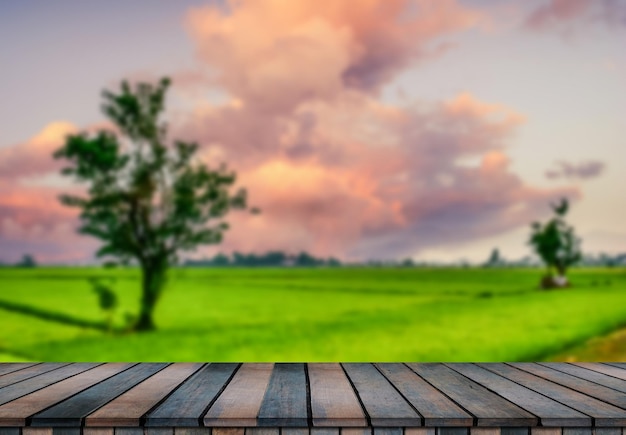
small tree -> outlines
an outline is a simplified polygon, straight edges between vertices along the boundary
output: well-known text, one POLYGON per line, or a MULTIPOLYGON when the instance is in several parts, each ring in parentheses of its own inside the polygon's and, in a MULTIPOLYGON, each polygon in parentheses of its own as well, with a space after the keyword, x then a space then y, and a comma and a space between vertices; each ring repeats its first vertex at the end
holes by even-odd
POLYGON ((543 288, 564 287, 569 285, 566 276, 566 272, 569 267, 579 261, 582 257, 580 249, 580 239, 575 236, 574 229, 566 224, 564 217, 568 210, 569 206, 567 199, 563 198, 560 204, 552 206, 555 216, 545 224, 534 222, 532 225, 532 233, 529 242, 533 247, 536 252, 546 265, 547 272, 543 279, 541 284, 543 288), (553 276, 556 270, 557 276, 553 276))
POLYGON ((98 257, 114 258, 125 265, 134 259, 142 269, 142 292, 140 310, 134 330, 154 330, 153 311, 164 287, 169 266, 178 261, 180 252, 194 250, 198 245, 219 243, 228 226, 222 219, 230 209, 246 209, 246 192, 242 189, 231 195, 230 189, 235 181, 235 173, 228 171, 223 164, 218 170, 210 170, 204 165, 193 160, 198 144, 176 141, 172 148, 165 145, 166 126, 158 121, 164 106, 164 95, 171 81, 165 77, 155 86, 142 82, 133 89, 124 81, 118 94, 104 90, 103 111, 116 125, 126 138, 123 142, 110 132, 100 131, 93 138, 84 133, 68 136, 64 146, 53 154, 55 158, 69 160, 70 166, 62 170, 62 174, 71 176, 88 187, 87 196, 61 195, 60 200, 65 205, 79 208, 81 222, 80 233, 94 236, 104 243, 97 253, 98 257))
POLYGON ((484 267, 496 267, 501 265, 502 261, 499 250, 498 248, 493 248, 490 255, 489 259, 484 263, 484 267))
POLYGON ((37 263, 34 257, 30 254, 24 254, 22 258, 16 265, 19 267, 29 268, 33 268, 37 266, 37 263))

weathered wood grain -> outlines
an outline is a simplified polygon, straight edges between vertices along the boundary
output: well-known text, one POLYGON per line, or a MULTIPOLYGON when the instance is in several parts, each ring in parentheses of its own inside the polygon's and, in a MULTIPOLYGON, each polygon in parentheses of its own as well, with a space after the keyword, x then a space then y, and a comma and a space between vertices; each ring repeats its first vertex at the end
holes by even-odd
POLYGON ((591 370, 611 376, 612 378, 616 378, 626 380, 626 370, 616 367, 605 364, 597 363, 593 363, 580 362, 571 364, 577 366, 591 370))
POLYGON ((59 368, 20 382, 15 384, 10 385, 0 389, 0 405, 4 404, 23 396, 33 393, 33 392, 51 385, 62 380, 86 371, 92 369, 101 364, 95 363, 79 363, 59 368))
POLYGON ((26 418, 71 396, 77 392, 89 387, 122 371, 133 365, 128 363, 110 363, 98 366, 53 384, 27 395, 0 406, 0 425, 7 426, 24 426, 26 423, 26 418))
POLYGON ((265 392, 269 382, 273 367, 272 362, 262 364, 243 364, 226 388, 209 409, 203 420, 205 426, 234 427, 257 426, 257 418, 265 392))
POLYGON ((59 368, 69 365, 69 363, 50 363, 46 364, 41 364, 33 365, 29 367, 0 376, 0 388, 10 385, 59 368))
POLYGON ((218 394, 224 387, 240 364, 234 363, 213 363, 205 366, 189 378, 161 404, 146 416, 145 426, 200 426, 200 418, 209 405, 214 401, 218 394))
POLYGON ((424 426, 471 426, 474 418, 466 412, 439 391, 430 385, 404 364, 375 364, 383 374, 402 394, 424 418, 424 426))
POLYGON ((461 363, 447 365, 451 368, 528 411, 540 418, 542 426, 591 426, 592 421, 590 417, 518 384, 473 364, 461 363))
POLYGON ((85 426, 124 426, 131 427, 140 425, 140 418, 186 379, 202 367, 203 363, 175 363, 166 367, 87 416, 85 420, 85 426))
POLYGON ((566 373, 609 388, 626 393, 626 380, 621 381, 605 374, 599 373, 595 371, 569 364, 557 363, 538 363, 551 369, 566 373))
POLYGON ((364 412, 352 387, 342 368, 338 363, 330 364, 314 364, 308 364, 310 388, 312 419, 313 426, 330 427, 368 426, 364 412))
POLYGON ((54 406, 34 415, 31 419, 31 426, 56 427, 63 427, 80 426, 83 418, 155 373, 168 365, 164 363, 152 363, 148 364, 138 364, 98 384, 80 392, 72 397, 54 406))
POLYGON ((341 364, 355 387, 369 417, 372 427, 423 426, 422 418, 378 370, 372 364, 362 363, 341 364))
POLYGON ((30 367, 39 364, 37 363, 4 363, 0 364, 0 376, 30 367))
POLYGON ((596 398, 622 408, 626 410, 626 394, 615 390, 577 377, 569 374, 565 373, 534 363, 511 363, 511 365, 517 368, 541 377, 548 380, 567 387, 571 389, 596 398))
POLYGON ((444 393, 462 407, 476 417, 478 426, 532 426, 537 425, 537 417, 531 414, 518 406, 511 403, 482 386, 440 363, 430 363, 418 364, 412 363, 407 365, 432 385, 444 393))
POLYGON ((308 427, 307 400, 307 384, 304 363, 275 363, 269 383, 263 398, 259 412, 257 422, 258 426, 271 427, 281 426, 286 427, 308 427))
POLYGON ((498 363, 491 363, 489 364, 478 364, 478 365, 537 392, 553 399, 594 418, 595 425, 600 426, 623 426, 626 422, 626 414, 624 410, 547 380, 509 365, 498 363))

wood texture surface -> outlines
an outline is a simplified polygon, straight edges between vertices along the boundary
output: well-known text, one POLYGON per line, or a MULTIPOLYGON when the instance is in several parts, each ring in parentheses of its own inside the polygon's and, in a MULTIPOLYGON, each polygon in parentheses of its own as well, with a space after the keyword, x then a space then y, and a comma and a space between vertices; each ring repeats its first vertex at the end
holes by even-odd
POLYGON ((204 418, 204 425, 209 426, 228 427, 257 426, 257 418, 273 369, 273 363, 264 364, 243 364, 224 391, 207 412, 204 418))
POLYGON ((308 369, 310 385, 312 420, 313 426, 341 427, 358 426, 367 426, 367 420, 354 390, 340 365, 336 364, 309 364, 308 369))
POLYGON ((442 364, 435 363, 419 364, 412 363, 408 366, 419 375, 476 417, 478 426, 532 426, 537 425, 537 417, 473 381, 442 364))
POLYGON ((424 426, 437 426, 441 425, 452 426, 471 426, 474 418, 462 409, 442 393, 424 380, 404 364, 377 364, 377 367, 383 374, 413 406, 424 418, 424 426))
POLYGON ((622 430, 626 423, 626 367, 621 363, 305 363, 61 363, 21 364, 0 364, 0 435, 425 435, 607 435, 626 435, 622 430))
POLYGON ((492 391, 510 401, 515 403, 524 409, 534 414, 540 418, 542 426, 591 426, 592 421, 591 418, 580 412, 574 410, 552 399, 550 399, 536 392, 505 378, 498 376, 494 376, 492 372, 473 364, 461 364, 448 365, 448 366, 472 380, 488 388, 492 391))
POLYGON ((390 383, 372 364, 364 363, 348 363, 343 366, 352 383, 355 387, 369 417, 372 427, 380 426, 387 427, 412 426, 421 426, 423 422, 421 417, 390 383))
POLYGON ((204 364, 198 363, 176 363, 166 367, 128 391, 114 399, 86 417, 85 426, 98 426, 102 427, 118 425, 123 426, 139 426, 141 417, 152 408, 175 388, 200 368, 204 364))
POLYGON ((205 411, 214 401, 232 376, 239 365, 235 363, 213 363, 204 367, 188 379, 170 396, 147 416, 145 426, 200 426, 200 418, 205 411))
POLYGON ((257 422, 259 426, 272 427, 283 426, 308 427, 307 398, 307 384, 304 364, 296 363, 288 364, 278 363, 274 366, 259 412, 257 422))
POLYGON ((549 381, 535 375, 506 364, 495 363, 493 364, 478 364, 491 371, 550 398, 587 415, 594 418, 594 426, 624 426, 626 423, 626 414, 624 410, 599 400, 549 381))

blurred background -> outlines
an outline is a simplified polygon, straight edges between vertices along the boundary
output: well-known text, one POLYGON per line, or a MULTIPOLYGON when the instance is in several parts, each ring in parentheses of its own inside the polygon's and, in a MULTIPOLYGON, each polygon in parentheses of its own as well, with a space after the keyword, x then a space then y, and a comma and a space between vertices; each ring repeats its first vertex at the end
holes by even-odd
POLYGON ((626 231, 622 222, 626 211, 624 141, 626 134, 626 3, 609 0, 442 0, 297 0, 80 2, 27 0, 0 4, 0 120, 0 336, 0 360, 275 361, 401 361, 626 360, 626 231), (147 332, 133 328, 143 304, 145 273, 137 262, 106 269, 96 254, 103 242, 79 232, 79 210, 60 204, 60 193, 83 194, 85 188, 60 173, 64 162, 51 158, 71 134, 120 129, 101 112, 103 89, 118 90, 121 81, 155 83, 162 77, 171 77, 164 113, 169 139, 197 142, 196 162, 215 168, 225 162, 237 175, 236 185, 247 188, 249 204, 261 208, 261 214, 229 212, 223 240, 184 253, 169 269, 165 286, 154 307, 154 329, 147 332), (567 287, 545 290, 545 275, 560 274, 533 243, 531 223, 556 220, 554 206, 564 197, 570 205, 563 219, 575 233, 579 256, 567 266, 567 287))

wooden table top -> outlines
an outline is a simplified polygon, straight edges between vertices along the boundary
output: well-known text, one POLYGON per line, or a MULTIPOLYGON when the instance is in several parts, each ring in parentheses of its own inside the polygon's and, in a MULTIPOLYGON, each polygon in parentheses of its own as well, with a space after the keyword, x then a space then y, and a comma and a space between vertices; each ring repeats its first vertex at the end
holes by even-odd
POLYGON ((0 365, 0 427, 100 427, 175 427, 356 428, 477 427, 588 427, 616 428, 626 426, 626 363, 406 363, 382 363, 243 363, 9 363, 0 365))

